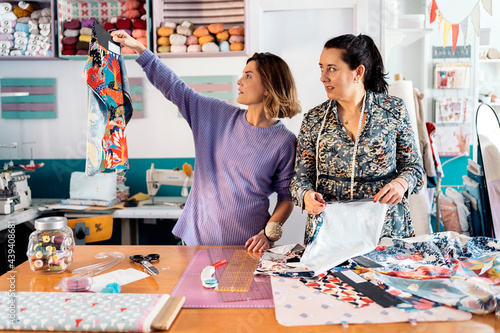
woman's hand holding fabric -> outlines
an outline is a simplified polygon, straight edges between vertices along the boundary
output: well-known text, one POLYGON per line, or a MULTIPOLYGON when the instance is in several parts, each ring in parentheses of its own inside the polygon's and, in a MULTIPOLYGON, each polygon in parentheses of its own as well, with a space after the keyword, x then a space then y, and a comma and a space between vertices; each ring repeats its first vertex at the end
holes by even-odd
POLYGON ((119 43, 123 46, 129 47, 130 48, 140 55, 141 54, 146 50, 146 48, 143 44, 132 37, 129 34, 122 30, 117 30, 110 33, 113 38, 113 41, 119 43))
POLYGON ((254 252, 261 252, 266 250, 270 248, 270 243, 264 233, 264 230, 261 230, 258 234, 252 237, 245 243, 245 247, 247 251, 254 252))
POLYGON ((322 194, 311 190, 310 190, 305 193, 304 198, 303 200, 305 204, 305 208, 308 213, 312 215, 317 215, 324 211, 326 207, 326 205, 322 194))
POLYGON ((380 203, 391 204, 395 204, 400 203, 406 192, 408 187, 408 183, 402 178, 397 178, 384 186, 373 198, 375 202, 379 201, 380 203))

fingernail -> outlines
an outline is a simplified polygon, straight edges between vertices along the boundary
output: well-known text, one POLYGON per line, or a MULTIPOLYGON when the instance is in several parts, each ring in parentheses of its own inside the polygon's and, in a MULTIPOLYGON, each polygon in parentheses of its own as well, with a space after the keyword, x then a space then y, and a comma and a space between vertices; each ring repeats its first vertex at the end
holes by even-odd
POLYGON ((374 199, 373 202, 376 203, 378 201, 374 199))

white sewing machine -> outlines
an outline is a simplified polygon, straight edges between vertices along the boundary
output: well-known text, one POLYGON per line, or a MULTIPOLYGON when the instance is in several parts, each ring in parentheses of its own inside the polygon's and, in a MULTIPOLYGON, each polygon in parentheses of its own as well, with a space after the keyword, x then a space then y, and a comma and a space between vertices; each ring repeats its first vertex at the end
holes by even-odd
POLYGON ((193 171, 189 177, 183 170, 177 169, 154 169, 154 163, 152 163, 151 168, 146 171, 147 190, 149 195, 152 197, 156 195, 161 185, 182 186, 183 188, 180 194, 184 197, 188 197, 188 187, 192 186, 194 175, 193 171))
POLYGON ((27 180, 30 176, 25 174, 23 171, 15 171, 13 172, 0 172, 0 214, 4 215, 13 213, 14 211, 29 207, 31 204, 31 192, 27 180))

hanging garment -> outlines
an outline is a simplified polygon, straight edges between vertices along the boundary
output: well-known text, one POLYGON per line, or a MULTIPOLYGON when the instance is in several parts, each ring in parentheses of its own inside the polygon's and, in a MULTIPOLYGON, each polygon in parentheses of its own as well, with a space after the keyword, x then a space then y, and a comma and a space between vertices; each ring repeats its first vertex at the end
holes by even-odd
MULTIPOLYGON (((102 39, 102 27, 94 23, 89 50, 89 56, 84 71, 84 76, 89 89, 89 105, 86 174, 91 176, 106 169, 115 169, 118 174, 123 175, 129 167, 127 143, 125 129, 132 116, 133 112, 128 83, 123 59, 119 53, 119 47, 115 50, 111 48, 116 45, 110 44, 108 39, 105 44, 102 39)), ((105 31, 106 37, 111 38, 105 31)))
POLYGON ((418 135, 423 164, 427 177, 433 179, 436 175, 436 165, 435 165, 430 141, 426 126, 425 117, 426 110, 425 110, 423 101, 424 97, 424 94, 419 92, 418 88, 413 88, 414 96, 416 117, 417 123, 418 135))
POLYGON ((470 236, 469 225, 470 214, 470 210, 466 206, 464 202, 464 198, 462 194, 454 188, 448 187, 446 190, 446 197, 450 198, 456 206, 459 219, 460 226, 463 234, 470 236))
POLYGON ((444 227, 444 231, 453 231, 459 233, 463 233, 463 231, 460 224, 457 206, 452 199, 447 197, 442 193, 439 198, 439 207, 442 219, 442 222, 444 227))
MULTIPOLYGON (((485 204, 484 192, 484 188, 479 182, 468 176, 462 176, 463 182, 463 191, 466 192, 472 196, 477 200, 477 205, 480 217, 481 233, 480 235, 490 237, 491 235, 491 230, 488 229, 488 224, 487 213, 484 206, 485 204)), ((484 180, 484 176, 471 173, 468 166, 468 175, 469 175, 482 182, 484 180)))

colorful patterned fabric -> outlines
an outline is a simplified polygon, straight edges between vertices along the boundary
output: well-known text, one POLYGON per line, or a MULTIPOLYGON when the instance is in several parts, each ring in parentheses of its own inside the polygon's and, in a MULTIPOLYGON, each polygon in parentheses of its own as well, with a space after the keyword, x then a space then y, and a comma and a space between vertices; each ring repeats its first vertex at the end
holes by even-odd
POLYGON ((320 279, 314 279, 300 278, 299 280, 307 286, 326 294, 330 295, 342 301, 350 304, 357 308, 368 306, 374 302, 371 299, 358 292, 354 288, 332 275, 328 274, 320 279))
MULTIPOLYGON (((350 196, 350 179, 354 142, 345 130, 337 115, 336 101, 329 100, 309 111, 304 117, 298 138, 297 155, 294 175, 291 186, 293 198, 296 205, 304 207, 303 198, 305 191, 312 190, 322 193, 326 202, 371 198, 385 185, 397 177, 403 177, 409 184, 408 194, 417 193, 422 186, 424 171, 414 138, 406 108, 402 99, 382 94, 367 91, 365 105, 367 118, 364 126, 360 133, 355 172, 354 197, 350 196), (319 143, 319 156, 316 156, 316 144, 318 136, 321 135, 319 143), (318 133, 325 116, 326 122, 322 133, 318 133), (319 181, 316 186, 317 173, 316 166, 319 171, 319 181), (317 167, 316 159, 321 161, 317 167)), ((415 234, 410 214, 408 197, 404 197, 400 204, 391 205, 386 215, 382 236, 409 237, 415 234)), ((308 216, 305 238, 306 245, 313 232, 313 216, 308 216)))
POLYGON ((133 112, 129 91, 129 86, 123 60, 120 55, 109 51, 98 43, 94 28, 93 30, 88 59, 84 71, 84 76, 89 87, 89 105, 86 174, 91 176, 106 169, 115 169, 119 175, 123 175, 129 167, 127 144, 125 133, 125 128, 132 116, 133 112))
POLYGON ((15 318, 5 315, 0 316, 0 330, 8 329, 13 330, 54 331, 90 331, 139 332, 151 332, 151 323, 170 295, 162 294, 90 293, 37 292, 0 292, 0 313, 9 314, 9 305, 11 301, 15 301, 15 318))
POLYGON ((458 309, 477 314, 485 314, 495 312, 498 314, 499 305, 500 286, 480 283, 476 281, 466 281, 458 279, 444 279, 424 280, 406 279, 393 277, 381 274, 375 274, 372 278, 391 286, 420 297, 447 305, 457 307, 458 309))
MULTIPOLYGON (((440 306, 408 312, 395 307, 384 308, 377 304, 355 309, 352 305, 308 287, 296 279, 271 277, 276 319, 281 325, 292 326, 331 325, 346 323, 348 325, 358 323, 362 324, 375 323, 406 322, 413 320, 418 323, 429 321, 445 321, 470 320, 473 314, 445 306, 440 306)), ((431 332, 426 324, 417 324, 417 328, 423 325, 422 330, 431 332)), ((406 325, 408 332, 413 331, 414 326, 406 325)), ((298 327, 297 332, 302 331, 298 327)))
POLYGON ((396 239, 392 239, 394 246, 381 246, 364 256, 384 267, 376 270, 387 272, 394 271, 412 271, 422 267, 432 266, 437 268, 421 269, 421 272, 427 271, 423 275, 432 275, 432 270, 436 271, 443 267, 450 269, 456 265, 459 259, 466 263, 465 259, 473 259, 478 260, 484 256, 487 258, 491 256, 493 252, 500 252, 500 245, 499 240, 486 237, 461 237, 467 239, 466 243, 462 246, 460 239, 457 237, 451 237, 442 233, 437 233, 430 235, 429 240, 419 241, 396 239))

